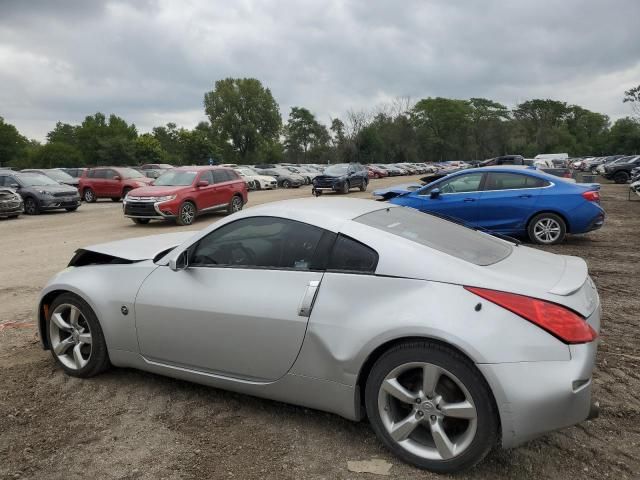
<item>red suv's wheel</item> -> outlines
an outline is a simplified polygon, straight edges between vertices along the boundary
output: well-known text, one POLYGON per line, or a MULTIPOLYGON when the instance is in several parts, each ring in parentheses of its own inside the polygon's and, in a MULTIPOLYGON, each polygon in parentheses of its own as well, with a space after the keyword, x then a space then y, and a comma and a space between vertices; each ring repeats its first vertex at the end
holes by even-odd
POLYGON ((190 201, 185 201, 181 206, 176 219, 176 224, 185 226, 192 224, 195 219, 197 211, 195 205, 190 201))

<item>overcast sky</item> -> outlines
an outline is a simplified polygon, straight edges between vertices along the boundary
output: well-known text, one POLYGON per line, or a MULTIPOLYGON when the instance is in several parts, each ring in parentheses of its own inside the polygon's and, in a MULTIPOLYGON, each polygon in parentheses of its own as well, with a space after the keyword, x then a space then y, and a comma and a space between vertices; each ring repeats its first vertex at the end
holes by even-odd
POLYGON ((202 102, 204 92, 212 89, 215 80, 227 77, 258 77, 272 92, 286 121, 291 105, 308 107, 325 123, 351 109, 360 109, 404 95, 415 100, 429 96, 491 98, 511 106, 529 98, 552 98, 574 103, 616 118, 631 113, 628 105, 621 102, 624 90, 640 83, 640 0, 578 0, 358 1, 245 0, 107 1, 0 0, 0 115, 29 137, 42 140, 58 120, 75 124, 94 112, 114 113, 136 124, 141 133, 171 121, 189 128, 205 119, 202 102))

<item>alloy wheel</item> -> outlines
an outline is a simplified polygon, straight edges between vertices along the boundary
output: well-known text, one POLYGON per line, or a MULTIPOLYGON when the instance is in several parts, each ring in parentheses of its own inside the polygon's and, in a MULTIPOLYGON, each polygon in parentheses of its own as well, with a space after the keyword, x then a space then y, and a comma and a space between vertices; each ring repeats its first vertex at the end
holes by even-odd
POLYGON ((195 208, 193 204, 188 202, 184 203, 181 209, 180 214, 182 222, 186 225, 190 225, 193 221, 195 217, 195 208))
POLYGON ((385 377, 380 387, 378 398, 378 411, 384 427, 391 438, 402 448, 412 454, 427 460, 447 460, 460 455, 470 446, 476 434, 477 426, 477 411, 469 391, 455 375, 443 368, 433 364, 424 362, 413 362, 398 366, 385 377))
POLYGON ((235 196, 234 196, 232 200, 231 209, 233 213, 237 212, 241 210, 243 206, 242 201, 239 197, 235 196))
POLYGON ((80 370, 86 366, 90 359, 92 351, 92 336, 89 324, 79 308, 74 305, 68 304, 61 304, 52 312, 49 324, 49 330, 51 347, 57 358, 68 368, 74 370, 80 370))
POLYGON ((534 235, 539 242, 547 244, 557 241, 561 233, 561 227, 559 223, 552 218, 542 218, 535 224, 534 229, 534 235))
POLYGON ((91 189, 87 189, 84 193, 84 199, 85 201, 90 203, 91 202, 94 200, 94 195, 92 190, 91 189))
POLYGON ((37 209, 36 205, 35 200, 31 198, 27 198, 24 203, 24 209, 27 214, 31 215, 35 214, 37 209))

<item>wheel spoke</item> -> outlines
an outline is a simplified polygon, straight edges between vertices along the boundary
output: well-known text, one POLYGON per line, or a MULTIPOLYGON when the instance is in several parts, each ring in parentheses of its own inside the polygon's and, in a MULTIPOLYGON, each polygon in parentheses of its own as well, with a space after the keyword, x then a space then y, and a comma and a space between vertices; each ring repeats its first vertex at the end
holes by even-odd
POLYGON ((438 420, 430 422, 430 428, 432 436, 438 452, 443 459, 451 459, 454 455, 454 446, 451 442, 448 436, 444 430, 441 420, 438 420))
POLYGON ((90 333, 84 333, 79 335, 79 343, 84 344, 88 344, 88 345, 92 344, 92 338, 90 333))
POLYGON ((60 329, 64 331, 71 332, 73 328, 63 319, 61 313, 54 313, 51 317, 51 319, 56 326, 60 329))
POLYGON ((418 396, 415 394, 413 394, 398 382, 397 377, 392 379, 388 379, 384 381, 382 386, 383 390, 395 398, 399 400, 404 403, 413 404, 415 400, 418 396))
POLYGON ((82 356, 81 351, 81 344, 77 344, 73 349, 73 355, 76 366, 79 369, 83 368, 87 363, 87 359, 86 361, 82 356))
POLYGON ((54 351, 57 355, 61 355, 65 353, 74 343, 73 337, 69 337, 61 341, 56 345, 54 347, 54 351))
POLYGON ((70 309, 69 321, 72 326, 77 329, 78 327, 78 320, 80 316, 80 312, 79 309, 74 306, 71 306, 70 309))
POLYGON ((446 416, 455 418, 470 419, 476 419, 476 411, 473 405, 469 402, 465 400, 466 401, 455 403, 444 403, 439 405, 441 412, 446 416))
POLYGON ((415 414, 411 413, 411 414, 402 420, 396 423, 394 423, 389 432, 391 436, 394 440, 399 442, 405 440, 415 429, 419 425, 420 421, 416 418, 415 414))
POLYGON ((435 392, 441 373, 440 369, 436 366, 431 364, 425 364, 422 369, 423 373, 423 377, 422 388, 424 394, 431 397, 434 396, 435 392))

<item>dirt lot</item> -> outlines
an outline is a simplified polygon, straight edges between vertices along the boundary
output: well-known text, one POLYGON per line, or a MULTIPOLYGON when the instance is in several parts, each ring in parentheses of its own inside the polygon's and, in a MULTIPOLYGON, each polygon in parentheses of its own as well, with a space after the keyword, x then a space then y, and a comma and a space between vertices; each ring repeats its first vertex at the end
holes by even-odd
MULTIPOLYGON (((354 423, 333 415, 231 393, 130 370, 116 369, 88 381, 65 377, 49 355, 40 348, 33 323, 35 296, 51 275, 64 268, 76 248, 93 243, 170 231, 180 228, 164 223, 138 227, 122 216, 120 204, 108 202, 82 206, 77 213, 54 213, 0 222, 0 478, 94 479, 289 478, 376 478, 372 475, 348 472, 347 461, 380 458, 392 463, 392 478, 437 478, 401 463, 380 445, 366 422, 354 423)), ((567 243, 548 250, 586 257, 604 303, 603 329, 595 379, 595 396, 602 404, 601 418, 545 437, 514 450, 493 452, 480 466, 455 478, 471 479, 544 478, 554 479, 605 478, 640 478, 640 256, 638 236, 640 229, 640 200, 627 202, 625 186, 603 185, 603 204, 609 215, 602 231, 569 239, 567 243)), ((286 198, 311 195, 308 187, 301 189, 251 193, 250 205, 286 198)), ((213 215, 199 219, 194 230, 222 217, 213 215)), ((403 182, 408 179, 376 180, 372 187, 403 182)), ((353 197, 370 195, 353 192, 353 197)))

